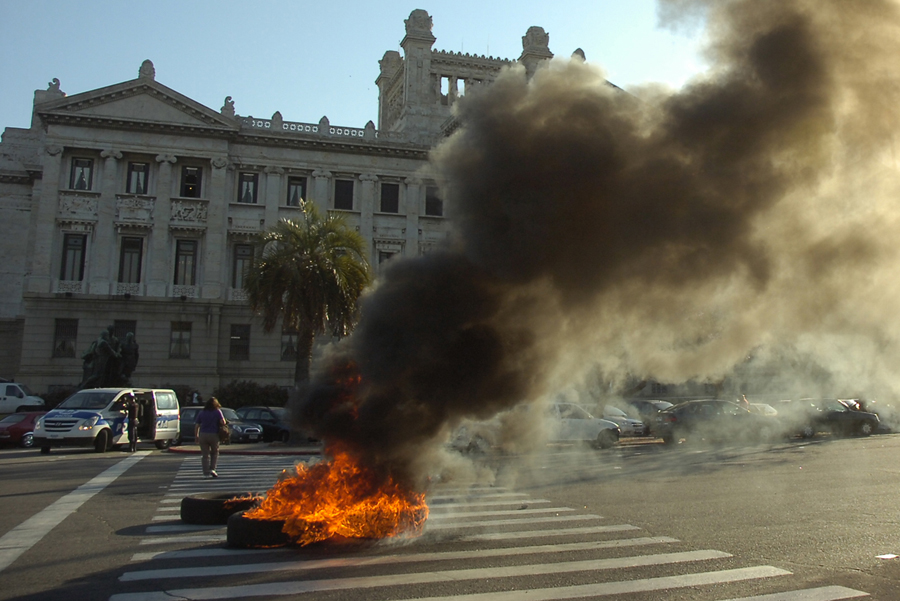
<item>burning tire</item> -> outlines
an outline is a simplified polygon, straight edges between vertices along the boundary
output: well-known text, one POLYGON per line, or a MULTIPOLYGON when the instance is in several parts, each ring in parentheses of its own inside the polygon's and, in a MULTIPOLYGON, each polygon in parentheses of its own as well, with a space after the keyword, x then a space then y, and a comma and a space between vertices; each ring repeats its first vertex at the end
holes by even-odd
POLYGON ((242 496, 242 493, 201 493, 182 498, 180 514, 181 519, 184 523, 200 525, 227 525, 230 516, 235 513, 239 513, 252 508, 259 502, 260 496, 242 496))
POLYGON ((243 512, 231 515, 227 521, 227 546, 238 548, 269 548, 286 546, 292 542, 290 536, 282 531, 284 524, 284 520, 261 520, 245 518, 243 512))

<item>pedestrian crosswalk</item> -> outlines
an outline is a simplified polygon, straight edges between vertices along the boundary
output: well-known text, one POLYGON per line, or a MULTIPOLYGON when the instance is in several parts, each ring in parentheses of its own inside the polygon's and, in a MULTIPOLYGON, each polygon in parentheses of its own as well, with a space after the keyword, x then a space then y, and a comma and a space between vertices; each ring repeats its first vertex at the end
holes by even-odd
POLYGON ((422 601, 502 601, 609 598, 646 599, 670 598, 712 601, 834 601, 864 597, 868 594, 841 586, 792 587, 792 572, 777 566, 749 564, 723 550, 690 548, 677 539, 645 532, 633 525, 608 523, 604 517, 503 487, 434 490, 428 499, 431 512, 423 536, 400 541, 323 543, 309 548, 237 549, 225 547, 226 527, 181 524, 177 511, 182 497, 201 492, 262 492, 273 484, 282 470, 291 468, 300 457, 278 456, 233 456, 220 463, 220 479, 201 479, 198 456, 185 459, 139 544, 110 601, 167 601, 178 599, 237 599, 253 597, 319 599, 343 598, 422 601))

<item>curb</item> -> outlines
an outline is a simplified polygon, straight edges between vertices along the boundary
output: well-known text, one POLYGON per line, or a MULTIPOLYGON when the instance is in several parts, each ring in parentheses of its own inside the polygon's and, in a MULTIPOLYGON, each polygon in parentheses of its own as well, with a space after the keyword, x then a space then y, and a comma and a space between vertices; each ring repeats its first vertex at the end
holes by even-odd
MULTIPOLYGON (((241 448, 236 449, 229 445, 228 446, 220 445, 219 450, 219 455, 317 455, 321 454, 321 447, 294 447, 274 448, 270 447, 258 450, 250 448, 245 449, 241 448)), ((169 447, 167 452, 178 454, 188 454, 195 455, 200 454, 199 446, 195 445, 169 447)))

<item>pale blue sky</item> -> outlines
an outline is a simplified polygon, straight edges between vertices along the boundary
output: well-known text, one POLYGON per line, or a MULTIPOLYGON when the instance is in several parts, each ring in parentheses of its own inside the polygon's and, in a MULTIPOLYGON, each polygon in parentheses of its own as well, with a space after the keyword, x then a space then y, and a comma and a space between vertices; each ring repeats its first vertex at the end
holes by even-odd
POLYGON ((397 50, 404 33, 404 20, 414 8, 426 9, 433 18, 436 50, 458 51, 517 59, 521 51, 521 39, 529 26, 540 25, 550 34, 550 50, 565 58, 581 46, 589 62, 601 66, 611 81, 623 87, 646 82, 661 82, 676 87, 704 67, 698 55, 698 32, 676 34, 659 28, 654 0, 516 0, 255 0, 155 0, 148 2, 117 0, 0 0, 0 127, 29 127, 34 89, 45 89, 52 78, 60 78, 62 90, 70 95, 135 78, 142 60, 152 59, 158 81, 217 111, 226 96, 233 96, 238 114, 269 117, 278 109, 287 121, 316 122, 325 114, 334 125, 362 127, 369 120, 377 121, 377 91, 378 61, 387 50, 397 50))

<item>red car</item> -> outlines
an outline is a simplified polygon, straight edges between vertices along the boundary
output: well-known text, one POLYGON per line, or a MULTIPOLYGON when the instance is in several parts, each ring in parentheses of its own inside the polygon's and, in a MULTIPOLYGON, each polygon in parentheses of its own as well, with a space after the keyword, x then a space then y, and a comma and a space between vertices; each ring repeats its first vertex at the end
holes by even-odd
POLYGON ((33 439, 32 435, 35 425, 36 420, 47 413, 46 411, 39 411, 35 412, 23 412, 11 414, 0 420, 0 445, 13 444, 28 448, 33 447, 33 439))

